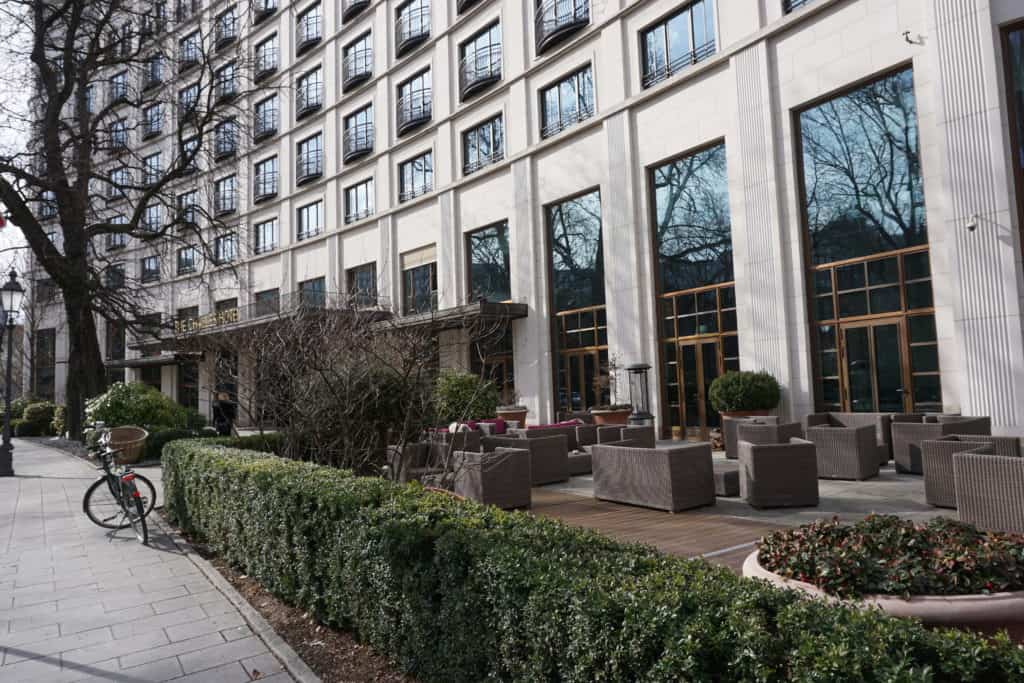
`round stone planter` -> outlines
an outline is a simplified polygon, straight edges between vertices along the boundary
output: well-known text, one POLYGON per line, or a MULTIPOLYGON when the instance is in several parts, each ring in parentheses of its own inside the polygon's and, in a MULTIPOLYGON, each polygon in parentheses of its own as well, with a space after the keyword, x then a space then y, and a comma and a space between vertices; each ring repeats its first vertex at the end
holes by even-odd
POLYGON ((522 407, 505 409, 499 408, 496 411, 496 417, 500 418, 506 421, 517 421, 520 428, 526 427, 526 417, 529 409, 522 407))
POLYGON ((590 413, 594 420, 594 425, 626 425, 629 417, 632 413, 632 408, 609 410, 591 410, 590 413))
POLYGON ((964 628, 989 633, 1005 628, 1018 643, 1024 640, 1024 591, 1018 591, 988 594, 940 596, 913 596, 908 599, 896 596, 878 595, 867 595, 858 600, 849 600, 830 595, 813 585, 805 582, 785 578, 761 566, 755 550, 745 559, 742 570, 743 576, 765 580, 779 587, 797 590, 834 603, 843 603, 855 606, 875 606, 892 616, 918 618, 927 626, 964 628))

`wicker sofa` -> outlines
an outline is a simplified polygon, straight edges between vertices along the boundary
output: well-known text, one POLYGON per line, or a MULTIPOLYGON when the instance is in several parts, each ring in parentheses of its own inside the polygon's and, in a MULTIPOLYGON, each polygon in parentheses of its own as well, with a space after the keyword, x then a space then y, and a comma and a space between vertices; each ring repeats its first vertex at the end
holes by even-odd
MULTIPOLYGON (((892 456, 892 447, 891 424, 895 416, 888 413, 825 412, 807 415, 806 424, 809 431, 812 427, 824 426, 854 428, 869 426, 873 428, 873 442, 880 466, 886 464, 892 456)), ((922 415, 906 416, 911 420, 922 422, 922 415)))
POLYGON ((429 441, 408 443, 400 453, 395 445, 388 448, 391 467, 399 472, 399 480, 403 482, 414 481, 422 481, 424 477, 442 472, 455 451, 479 451, 481 447, 481 433, 474 431, 464 431, 455 433, 433 432, 429 441))
POLYGON ((706 443, 656 449, 614 444, 599 444, 592 447, 595 498, 674 512, 715 503, 715 491, 711 447, 706 443))
POLYGON ((777 416, 733 417, 722 416, 722 432, 726 457, 730 459, 738 459, 738 451, 737 447, 738 437, 737 429, 740 424, 752 424, 773 425, 778 424, 779 420, 777 416))
POLYGON ((565 435, 567 442, 567 448, 569 452, 578 450, 579 446, 577 438, 577 425, 566 425, 564 426, 538 426, 523 428, 511 428, 507 430, 508 436, 523 438, 542 438, 559 435, 565 435))
POLYGON ((737 456, 739 452, 739 442, 744 441, 754 444, 768 445, 773 444, 788 444, 792 438, 803 439, 804 431, 801 423, 758 423, 750 421, 741 423, 736 426, 737 440, 737 456))
POLYGON ((892 427, 894 458, 897 472, 919 474, 923 473, 921 450, 921 444, 925 441, 938 439, 944 436, 955 434, 964 435, 991 435, 991 420, 987 417, 970 417, 936 416, 937 422, 893 422, 892 427))
POLYGON ((993 444, 985 444, 969 451, 953 455, 953 469, 959 518, 986 530, 1024 534, 1024 458, 995 455, 993 444))
POLYGON ((620 441, 629 441, 637 443, 639 447, 652 449, 656 448, 656 434, 654 426, 637 426, 606 425, 597 427, 597 443, 602 444, 620 441))
POLYGON ((994 454, 1009 457, 1020 457, 1021 453, 1019 439, 1012 437, 1002 437, 979 435, 959 435, 955 434, 921 442, 921 453, 926 503, 938 507, 957 508, 953 455, 962 452, 972 452, 980 446, 989 445, 994 454))
POLYGON ((453 479, 451 486, 436 480, 439 475, 426 479, 424 483, 439 484, 464 497, 504 509, 527 508, 531 506, 531 460, 529 451, 522 449, 499 448, 489 452, 455 451, 453 455, 453 479))
POLYGON ((530 453, 531 473, 531 482, 534 486, 569 480, 570 474, 567 441, 564 435, 559 434, 545 437, 524 439, 516 437, 483 437, 482 442, 482 451, 491 452, 500 448, 513 449, 525 449, 530 453))
POLYGON ((881 453, 885 453, 887 458, 888 450, 886 446, 877 442, 876 427, 870 424, 858 426, 839 426, 831 424, 819 425, 807 427, 806 440, 815 444, 818 478, 864 480, 878 476, 881 453))
POLYGON ((740 475, 740 497, 754 508, 817 506, 819 501, 817 462, 814 443, 793 437, 788 443, 757 444, 741 439, 738 444, 740 475))

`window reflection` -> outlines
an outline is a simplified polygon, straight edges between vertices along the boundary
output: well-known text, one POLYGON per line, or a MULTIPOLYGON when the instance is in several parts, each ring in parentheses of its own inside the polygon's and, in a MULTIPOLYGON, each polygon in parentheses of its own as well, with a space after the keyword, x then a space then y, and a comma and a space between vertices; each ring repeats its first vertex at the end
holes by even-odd
POLYGON ((470 295, 472 302, 481 298, 488 301, 497 302, 511 300, 508 232, 507 223, 497 225, 475 231, 467 236, 468 250, 470 261, 470 295))
POLYGON ((560 311, 605 304, 600 196, 597 190, 550 207, 548 213, 551 244, 555 311, 560 311))

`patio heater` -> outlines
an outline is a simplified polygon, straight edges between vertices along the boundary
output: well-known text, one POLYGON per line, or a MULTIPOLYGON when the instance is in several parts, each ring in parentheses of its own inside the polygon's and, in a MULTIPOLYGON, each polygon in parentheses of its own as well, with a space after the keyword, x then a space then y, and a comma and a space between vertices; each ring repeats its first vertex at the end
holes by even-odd
POLYGON ((649 411, 648 371, 650 370, 650 365, 641 363, 631 365, 626 368, 629 380, 630 401, 633 407, 633 412, 628 419, 629 424, 635 426, 653 426, 654 418, 649 411))

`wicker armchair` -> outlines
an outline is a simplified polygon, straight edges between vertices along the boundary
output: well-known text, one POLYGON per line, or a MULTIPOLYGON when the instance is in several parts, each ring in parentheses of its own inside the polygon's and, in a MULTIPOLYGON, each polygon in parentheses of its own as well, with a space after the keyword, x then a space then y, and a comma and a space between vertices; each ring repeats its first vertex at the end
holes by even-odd
POLYGON ((740 474, 740 497, 755 508, 817 506, 819 501, 817 462, 814 444, 797 438, 786 444, 755 444, 741 439, 738 443, 740 474))
POLYGON ((576 434, 577 430, 577 426, 567 426, 563 427, 545 427, 523 428, 511 428, 507 430, 508 435, 520 438, 542 438, 559 435, 564 435, 567 440, 567 447, 570 452, 578 449, 579 447, 576 434))
POLYGON ((481 451, 481 433, 474 431, 462 431, 453 433, 445 432, 435 432, 431 434, 429 441, 406 444, 400 453, 397 446, 389 446, 389 459, 391 467, 398 472, 400 482, 424 481, 425 477, 440 474, 451 467, 446 467, 455 451, 481 451))
POLYGON ((656 433, 653 426, 633 426, 609 425, 597 427, 597 444, 604 444, 626 440, 637 442, 643 448, 656 448, 656 433))
MULTIPOLYGON (((894 416, 887 413, 826 412, 808 415, 806 419, 807 428, 822 426, 856 428, 870 425, 874 430, 874 445, 880 466, 886 464, 892 455, 891 432, 891 424, 894 416)), ((919 416, 917 422, 921 421, 919 416)))
POLYGON ((485 437, 482 441, 482 450, 488 453, 502 448, 509 449, 525 449, 530 453, 531 482, 534 486, 569 480, 570 475, 567 446, 567 441, 564 435, 554 435, 550 437, 523 439, 515 437, 485 437))
POLYGON ((923 473, 921 453, 921 445, 924 441, 937 439, 951 434, 972 435, 991 435, 991 422, 989 417, 975 417, 939 422, 916 423, 906 422, 896 422, 892 424, 894 458, 897 472, 919 474, 923 473))
POLYGON ((765 424, 746 422, 737 425, 737 454, 739 450, 738 443, 742 441, 760 445, 779 444, 788 444, 792 438, 803 439, 804 433, 801 423, 765 424))
POLYGON ((715 503, 715 489, 711 449, 707 443, 659 449, 640 448, 622 445, 599 444, 594 446, 592 455, 595 497, 599 499, 665 510, 672 512, 715 503))
POLYGON ((875 425, 868 424, 858 427, 832 426, 808 426, 806 439, 814 444, 816 452, 818 477, 830 479, 848 479, 863 480, 878 476, 879 471, 880 451, 887 453, 885 446, 878 445, 875 425))
POLYGON ((738 439, 737 429, 740 424, 754 424, 773 425, 778 424, 778 416, 736 417, 722 417, 722 431, 726 457, 732 459, 738 459, 738 451, 737 447, 738 439))
POLYGON ((529 452, 524 449, 499 448, 490 452, 456 451, 453 455, 454 472, 452 490, 458 495, 503 509, 528 508, 531 504, 531 460, 529 452))
POLYGON ((962 452, 970 452, 982 445, 990 445, 994 454, 1009 457, 1021 457, 1019 439, 1012 437, 999 437, 979 435, 948 435, 935 440, 924 441, 921 445, 921 453, 926 503, 938 507, 957 508, 953 461, 954 454, 962 452))
POLYGON ((970 451, 953 455, 953 469, 959 518, 986 530, 1024 534, 1024 458, 996 455, 992 444, 986 444, 970 451))

